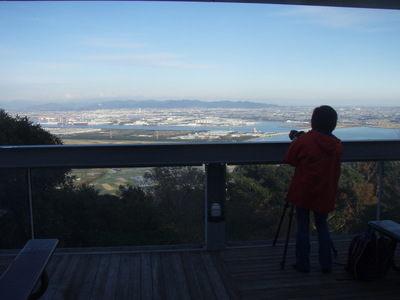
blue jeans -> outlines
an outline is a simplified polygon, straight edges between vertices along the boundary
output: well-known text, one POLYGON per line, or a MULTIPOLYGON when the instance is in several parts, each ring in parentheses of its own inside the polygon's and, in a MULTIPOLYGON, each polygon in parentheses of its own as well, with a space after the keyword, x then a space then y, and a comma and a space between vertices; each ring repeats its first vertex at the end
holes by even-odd
MULTIPOLYGON (((310 224, 310 211, 296 206, 297 233, 296 234, 296 266, 302 270, 308 271, 310 268, 310 236, 309 232, 310 224)), ((331 248, 332 244, 327 221, 328 214, 313 212, 318 235, 319 249, 319 262, 321 269, 330 270, 332 266, 332 257, 331 248)))

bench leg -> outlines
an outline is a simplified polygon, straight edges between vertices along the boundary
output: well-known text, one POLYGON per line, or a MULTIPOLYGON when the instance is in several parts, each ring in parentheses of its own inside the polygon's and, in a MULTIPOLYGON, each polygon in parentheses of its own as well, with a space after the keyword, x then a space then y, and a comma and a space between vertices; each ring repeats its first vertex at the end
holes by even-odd
POLYGON ((37 291, 33 292, 30 296, 28 300, 35 300, 41 297, 46 291, 48 287, 49 279, 47 272, 44 270, 40 278, 40 285, 37 291))
MULTIPOLYGON (((396 270, 396 271, 400 271, 400 267, 396 265, 395 259, 393 254, 392 263, 392 268, 396 270)), ((397 245, 397 241, 393 239, 392 240, 392 246, 394 250, 393 251, 394 255, 396 250, 397 245)))

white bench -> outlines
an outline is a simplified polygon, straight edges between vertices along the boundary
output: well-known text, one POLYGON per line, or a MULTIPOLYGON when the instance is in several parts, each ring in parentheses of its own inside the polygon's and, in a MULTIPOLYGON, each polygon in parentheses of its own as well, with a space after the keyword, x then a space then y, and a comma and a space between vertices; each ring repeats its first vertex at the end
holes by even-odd
POLYGON ((45 268, 53 253, 58 243, 58 239, 35 239, 27 241, 27 243, 8 268, 0 279, 0 300, 17 300, 36 299, 43 295, 47 288, 48 284, 48 276, 45 270, 45 268), (40 286, 38 290, 34 292, 33 291, 39 280, 40 278, 40 286))
MULTIPOLYGON (((372 221, 368 222, 368 224, 373 230, 377 231, 383 235, 389 237, 394 245, 394 249, 396 247, 398 242, 400 242, 400 224, 397 223, 391 220, 382 220, 378 221, 372 221)), ((396 270, 400 271, 400 267, 396 266, 394 262, 393 261, 393 266, 396 270)))
POLYGON ((372 221, 368 222, 368 225, 375 230, 397 242, 400 242, 400 224, 397 223, 391 220, 383 220, 379 221, 372 221))

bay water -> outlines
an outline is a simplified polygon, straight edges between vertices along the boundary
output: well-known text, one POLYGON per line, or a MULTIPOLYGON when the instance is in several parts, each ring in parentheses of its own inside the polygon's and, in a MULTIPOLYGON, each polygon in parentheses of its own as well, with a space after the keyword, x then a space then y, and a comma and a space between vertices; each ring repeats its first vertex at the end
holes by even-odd
MULTIPOLYGON (((52 128, 56 127, 73 128, 87 128, 110 129, 131 129, 154 130, 173 130, 196 131, 213 131, 211 130, 224 131, 251 132, 255 131, 273 134, 271 137, 261 138, 253 141, 256 142, 284 142, 289 141, 288 133, 293 129, 298 130, 310 130, 308 129, 303 129, 305 124, 282 122, 258 122, 257 124, 244 126, 220 126, 216 127, 208 126, 137 126, 111 125, 97 125, 77 126, 73 125, 67 126, 59 126, 42 124, 42 128, 52 128)), ((362 126, 358 127, 338 128, 332 133, 343 141, 361 141, 384 140, 400 140, 400 129, 367 127, 362 126)))

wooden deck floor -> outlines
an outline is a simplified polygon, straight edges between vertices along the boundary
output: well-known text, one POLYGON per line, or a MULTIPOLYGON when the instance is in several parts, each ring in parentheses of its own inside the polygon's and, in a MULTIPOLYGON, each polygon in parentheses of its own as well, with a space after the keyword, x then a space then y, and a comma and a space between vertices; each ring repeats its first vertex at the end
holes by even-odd
MULTIPOLYGON (((282 271, 280 266, 283 250, 283 245, 232 248, 222 251, 187 250, 177 251, 168 250, 99 252, 92 248, 90 252, 58 249, 48 265, 48 272, 51 278, 49 287, 42 299, 118 299, 203 299, 207 300, 218 299, 247 299, 251 300, 264 299, 400 299, 400 273, 392 269, 384 279, 371 282, 354 281, 346 272, 342 264, 346 261, 349 239, 334 241, 338 254, 333 270, 330 274, 322 274, 319 270, 317 259, 317 244, 312 244, 312 258, 313 264, 311 272, 307 274, 299 273, 291 267, 294 257, 294 245, 289 245, 286 267, 282 271)), ((0 257, 0 275, 13 259, 13 255, 3 253, 0 257)))

